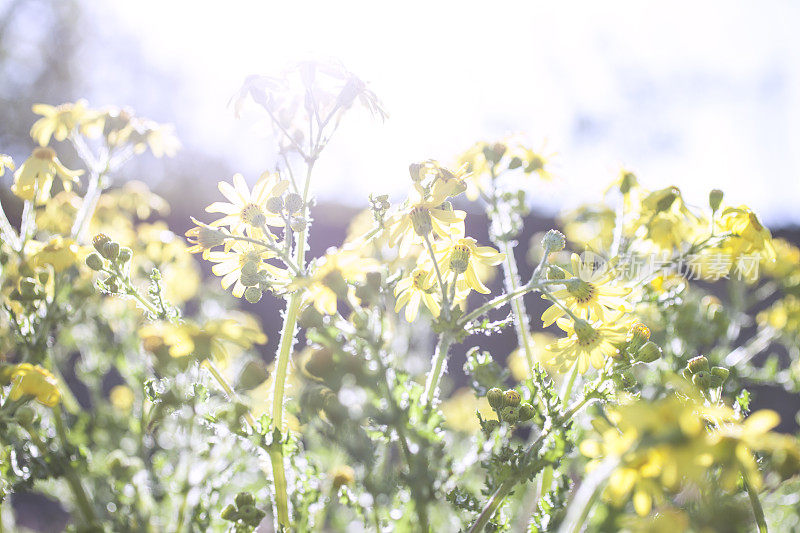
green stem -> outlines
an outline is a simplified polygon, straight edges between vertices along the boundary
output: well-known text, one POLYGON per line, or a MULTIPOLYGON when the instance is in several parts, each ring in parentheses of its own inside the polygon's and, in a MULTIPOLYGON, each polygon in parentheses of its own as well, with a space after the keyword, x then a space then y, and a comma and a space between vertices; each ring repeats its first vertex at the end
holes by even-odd
POLYGON ((441 273, 439 267, 432 245, 429 234, 425 234, 424 237, 425 244, 431 258, 442 296, 442 310, 446 313, 444 317, 446 319, 449 317, 450 309, 449 301, 442 274, 441 273))
POLYGON ((479 533, 484 529, 488 522, 495 513, 506 497, 516 485, 517 478, 512 476, 505 480, 496 490, 492 495, 471 528, 468 533, 479 533))
POLYGON ((427 377, 424 396, 426 405, 431 406, 437 392, 443 369, 444 363, 447 357, 452 341, 451 336, 447 333, 442 333, 439 338, 433 359, 431 369, 427 377))
POLYGON ((766 523, 764 511, 762 507, 756 490, 750 482, 747 476, 743 473, 743 483, 749 497, 755 518, 759 533, 768 533, 768 528, 766 523))
MULTIPOLYGON (((510 304, 514 315, 514 322, 520 348, 524 349, 524 354, 530 372, 532 372, 536 365, 533 352, 533 341, 529 333, 529 322, 527 313, 524 302, 521 295, 512 299, 510 304)), ((514 293, 520 290, 518 269, 514 255, 514 246, 508 241, 503 241, 502 246, 505 256, 505 261, 504 270, 507 293, 514 293)))
MULTIPOLYGON (((84 518, 86 524, 97 524, 97 518, 94 510, 78 476, 73 467, 72 462, 68 460, 64 474, 67 482, 75 497, 75 502, 84 518)), ((53 417, 57 433, 63 446, 68 446, 68 440, 65 427, 63 423, 61 410, 58 406, 53 409, 53 417)), ((45 452, 46 448, 41 451, 45 452)))

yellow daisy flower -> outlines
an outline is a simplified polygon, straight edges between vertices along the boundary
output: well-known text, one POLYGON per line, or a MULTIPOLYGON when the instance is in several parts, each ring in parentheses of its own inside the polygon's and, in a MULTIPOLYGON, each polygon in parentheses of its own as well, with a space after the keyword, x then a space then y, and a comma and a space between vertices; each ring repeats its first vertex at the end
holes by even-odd
POLYGON ((304 304, 313 304, 317 311, 323 314, 331 315, 336 313, 338 297, 344 296, 353 289, 348 286, 348 282, 355 283, 364 281, 367 272, 374 271, 378 265, 377 261, 365 257, 356 249, 341 248, 328 251, 325 256, 316 261, 315 267, 311 276, 297 279, 289 289, 305 289, 304 304))
POLYGON ((9 398, 15 401, 27 395, 35 397, 38 402, 48 407, 54 407, 60 402, 60 393, 56 379, 52 373, 40 366, 35 366, 27 363, 17 364, 11 375, 11 380, 12 386, 9 394, 9 398))
POLYGON ((724 242, 723 246, 733 259, 746 254, 762 253, 765 259, 772 260, 776 257, 775 250, 773 246, 771 232, 761 224, 756 215, 747 206, 741 206, 737 208, 725 208, 717 222, 719 229, 723 232, 729 232, 734 234, 724 242))
POLYGON ((268 281, 274 285, 286 285, 289 279, 285 270, 266 262, 269 259, 274 258, 275 254, 252 243, 238 241, 231 246, 230 251, 213 251, 208 254, 208 260, 217 264, 212 267, 212 272, 216 275, 222 277, 221 282, 222 287, 226 290, 233 285, 232 295, 238 298, 242 296, 247 286, 257 285, 262 272, 266 273, 268 281), (246 284, 243 283, 243 277, 246 284))
POLYGON ((468 288, 487 295, 489 290, 478 277, 476 270, 480 265, 493 266, 497 265, 505 259, 505 254, 497 252, 494 248, 486 246, 479 247, 475 239, 468 237, 460 237, 462 238, 441 240, 434 244, 434 253, 440 270, 445 278, 452 272, 454 279, 463 274, 463 278, 458 279, 457 288, 462 290, 468 288))
MULTIPOLYGON (((552 296, 571 310, 580 318, 608 322, 614 322, 624 313, 631 310, 631 304, 622 298, 630 293, 632 289, 610 285, 615 277, 612 269, 607 266, 597 270, 593 268, 593 255, 585 254, 586 261, 577 254, 572 254, 569 274, 577 279, 565 283, 565 288, 552 292, 552 296)), ((558 305, 553 304, 542 315, 543 326, 548 327, 558 319, 565 315, 566 311, 558 305)))
POLYGON ((38 201, 42 202, 49 199, 53 180, 57 176, 61 179, 65 190, 71 190, 72 184, 78 182, 78 177, 83 174, 83 170, 69 170, 59 160, 55 151, 47 147, 34 148, 31 156, 19 167, 15 174, 15 181, 11 188, 13 193, 24 200, 33 201, 36 191, 38 191, 38 201))
POLYGON ((59 141, 64 141, 75 128, 80 127, 82 133, 88 136, 94 136, 102 131, 104 120, 100 113, 88 109, 86 100, 80 100, 74 103, 66 103, 56 106, 44 104, 36 104, 32 106, 32 112, 43 116, 35 122, 31 128, 30 133, 31 137, 43 147, 48 145, 52 137, 59 141))
POLYGON ((546 348, 553 353, 551 364, 556 367, 559 372, 567 372, 577 360, 579 373, 583 374, 589 369, 590 365, 597 369, 602 368, 608 358, 613 357, 618 351, 616 344, 624 344, 626 337, 627 326, 610 326, 598 321, 591 324, 585 320, 572 321, 571 319, 561 318, 555 322, 567 335, 546 348))
POLYGON ((282 218, 269 212, 266 205, 269 198, 281 196, 288 189, 289 181, 280 179, 279 174, 263 173, 251 192, 242 175, 237 173, 233 177, 233 185, 226 182, 220 182, 217 187, 230 202, 214 202, 205 209, 210 213, 223 213, 224 217, 211 223, 211 226, 229 226, 231 233, 240 233, 244 231, 249 235, 260 235, 266 225, 282 228, 285 224, 282 218))
POLYGON ((422 301, 434 317, 438 317, 441 310, 440 303, 440 295, 435 289, 435 280, 432 272, 417 268, 412 271, 410 275, 404 278, 397 283, 394 293, 396 297, 395 313, 399 311, 405 305, 405 318, 409 323, 416 319, 421 301, 422 301))
POLYGON ((448 179, 436 179, 428 192, 418 186, 415 189, 414 198, 409 206, 389 219, 387 223, 388 243, 393 247, 400 244, 400 256, 406 256, 412 245, 424 243, 424 237, 433 232, 443 238, 455 234, 464 235, 464 219, 466 215, 465 211, 455 210, 443 204, 450 198, 456 196, 465 190, 465 186, 462 180, 451 173, 448 179))

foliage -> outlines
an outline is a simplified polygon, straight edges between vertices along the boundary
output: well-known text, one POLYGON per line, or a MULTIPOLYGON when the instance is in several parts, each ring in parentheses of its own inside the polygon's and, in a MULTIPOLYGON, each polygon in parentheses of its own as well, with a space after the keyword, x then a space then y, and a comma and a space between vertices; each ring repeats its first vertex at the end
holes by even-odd
MULTIPOLYGON (((529 192, 551 176, 550 157, 516 138, 477 144, 460 156, 457 171, 432 159, 410 164, 410 197, 395 205, 376 192, 342 244, 313 259, 306 257, 312 220, 314 167, 345 115, 357 104, 383 120, 387 114, 365 83, 339 65, 305 62, 276 77, 251 76, 232 100, 236 113, 261 112, 276 131, 279 165, 262 174, 251 188, 241 174, 218 186, 225 200, 208 205, 209 221, 195 220, 185 243, 152 217, 165 213, 168 203, 137 182, 113 183, 118 168, 147 149, 159 158, 179 148, 171 130, 124 109, 93 109, 84 101, 57 106, 37 105, 31 136, 39 145, 21 165, 0 154, 0 173, 13 173, 12 191, 25 207, 18 225, 1 213, 0 502, 15 492, 42 492, 68 508, 74 531, 252 531, 267 520, 280 530, 510 531, 649 530, 724 531, 795 527, 800 517, 780 503, 798 482, 800 447, 795 437, 773 431, 780 419, 772 410, 750 411, 750 386, 769 385, 800 391, 799 250, 773 237, 749 208, 726 206, 721 191, 712 191, 704 211, 690 207, 677 187, 647 191, 632 172, 622 170, 601 204, 578 209, 542 237, 531 278, 521 280, 514 246, 524 235, 529 192), (267 342, 255 317, 232 307, 227 289, 247 306, 267 297, 285 300, 278 350, 270 368, 254 355, 254 346, 267 342), (467 386, 451 394, 445 375, 452 347, 467 346, 467 386), (478 205, 489 215, 489 245, 467 235, 464 220, 478 205), (514 354, 489 353, 480 338, 511 334, 517 339, 514 354), (203 283, 192 252, 209 261, 223 291, 203 283), (528 314, 523 295, 536 292, 550 304, 540 317, 528 314), (72 146, 85 168, 68 169, 57 155, 72 146), (545 343, 530 324, 539 320, 553 337, 545 343), (495 272, 503 277, 504 292, 489 289, 495 272), (752 360, 765 352, 771 358, 760 368, 752 360), (770 356, 788 354, 788 366, 770 356)), ((13 526, 12 506, 2 502, 2 525, 13 526)))

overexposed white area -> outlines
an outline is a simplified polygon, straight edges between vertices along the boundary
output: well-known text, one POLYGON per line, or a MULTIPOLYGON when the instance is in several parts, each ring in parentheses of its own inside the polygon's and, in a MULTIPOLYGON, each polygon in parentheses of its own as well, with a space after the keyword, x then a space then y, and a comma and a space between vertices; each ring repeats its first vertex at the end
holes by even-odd
MULTIPOLYGON (((151 67, 170 74, 175 84, 164 89, 180 91, 179 106, 169 110, 184 144, 221 156, 252 179, 270 164, 269 144, 247 120, 236 120, 226 103, 247 74, 275 72, 290 61, 311 57, 335 57, 370 84, 392 116, 383 124, 373 122, 366 111, 357 110, 346 120, 319 166, 315 187, 319 197, 364 206, 369 192, 388 192, 399 198, 407 188, 407 166, 412 161, 431 158, 447 161, 474 142, 521 132, 547 152, 557 152, 552 169, 561 181, 536 195, 537 205, 551 212, 585 201, 596 200, 622 164, 634 170, 650 188, 679 185, 691 203, 704 206, 709 188, 723 188, 730 203, 747 203, 772 225, 800 221, 800 3, 788 1, 558 2, 362 2, 140 0, 86 3, 96 24, 104 26, 110 43, 119 32, 132 36, 151 67)), ((116 96, 158 115, 159 91, 144 94, 134 85, 118 86, 114 69, 97 71, 97 103, 112 103, 116 96)), ((229 176, 197 176, 213 181, 229 176)), ((125 70, 124 60, 115 69, 125 70)))

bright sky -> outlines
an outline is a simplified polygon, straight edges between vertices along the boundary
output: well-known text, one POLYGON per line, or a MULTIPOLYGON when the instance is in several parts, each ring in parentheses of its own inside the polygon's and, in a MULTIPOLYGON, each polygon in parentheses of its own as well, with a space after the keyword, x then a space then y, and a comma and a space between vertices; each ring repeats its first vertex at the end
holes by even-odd
POLYGON ((690 202, 704 206, 709 188, 723 188, 730 203, 748 203, 769 223, 800 222, 800 5, 789 1, 735 2, 484 2, 271 2, 163 0, 138 0, 91 4, 98 20, 116 20, 137 38, 154 68, 172 72, 180 81, 182 108, 173 110, 183 143, 226 157, 251 180, 271 162, 266 141, 257 137, 247 121, 235 120, 226 103, 248 73, 273 73, 292 60, 331 55, 371 84, 391 115, 386 124, 374 123, 366 112, 356 111, 343 125, 320 164, 315 185, 318 196, 364 206, 369 192, 387 192, 399 197, 407 186, 407 166, 412 161, 431 158, 447 161, 474 142, 520 131, 556 155, 554 171, 562 181, 538 195, 537 204, 560 208, 596 198, 622 164, 633 169, 650 188, 679 185, 690 202))

